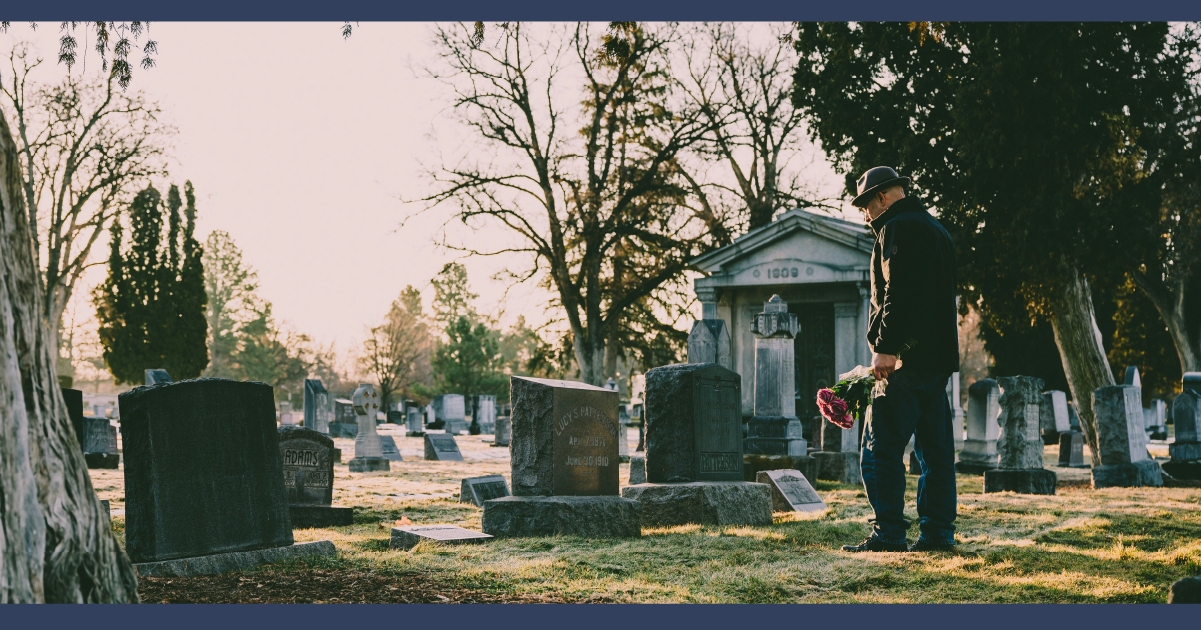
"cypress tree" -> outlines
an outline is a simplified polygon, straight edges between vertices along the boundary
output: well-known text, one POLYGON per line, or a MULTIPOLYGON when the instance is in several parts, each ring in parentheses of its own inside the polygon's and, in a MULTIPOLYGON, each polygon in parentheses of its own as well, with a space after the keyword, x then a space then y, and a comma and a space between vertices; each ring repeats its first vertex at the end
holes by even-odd
POLYGON ((207 304, 202 258, 204 249, 194 236, 196 212, 194 188, 189 180, 185 183, 184 192, 187 203, 184 216, 185 222, 181 246, 179 281, 174 291, 177 320, 172 336, 176 346, 173 360, 182 378, 194 378, 200 375, 208 365, 207 330, 206 308, 207 304))

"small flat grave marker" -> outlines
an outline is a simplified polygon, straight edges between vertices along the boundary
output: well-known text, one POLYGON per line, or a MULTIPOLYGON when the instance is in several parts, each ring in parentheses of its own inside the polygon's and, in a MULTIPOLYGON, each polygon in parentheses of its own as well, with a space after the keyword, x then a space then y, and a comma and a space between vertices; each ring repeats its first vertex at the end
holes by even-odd
POLYGON ((758 471, 756 478, 757 483, 766 483, 772 488, 773 506, 773 511, 788 511, 811 512, 823 510, 827 507, 803 474, 796 470, 758 471))
POLYGON ((460 503, 469 503, 482 507, 485 501, 498 498, 510 496, 509 488, 503 476, 498 475, 463 478, 460 495, 460 503))
POLYGON ((494 536, 452 525, 421 525, 396 527, 391 530, 390 549, 408 550, 425 540, 439 542, 447 544, 462 544, 479 543, 492 538, 494 536))
POLYGON ((383 456, 390 461, 403 461, 403 457, 401 455, 395 442, 394 437, 390 436, 380 436, 383 456))
POLYGON ((424 437, 425 461, 465 461, 453 436, 447 433, 427 433, 424 437))

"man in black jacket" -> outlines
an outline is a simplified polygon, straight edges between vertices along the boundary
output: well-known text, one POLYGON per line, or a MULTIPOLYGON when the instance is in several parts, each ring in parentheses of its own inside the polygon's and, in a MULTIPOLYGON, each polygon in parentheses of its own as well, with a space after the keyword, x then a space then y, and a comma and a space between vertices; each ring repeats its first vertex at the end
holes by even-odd
POLYGON ((955 274, 954 245, 947 231, 928 213, 919 198, 905 196, 904 185, 911 181, 887 167, 876 167, 859 177, 854 205, 863 209, 876 238, 872 256, 871 307, 868 340, 873 353, 871 369, 878 380, 886 381, 884 392, 871 403, 863 436, 861 467, 867 497, 875 512, 872 535, 861 544, 843 546, 844 551, 945 551, 953 548, 956 498, 952 417, 945 391, 949 377, 959 368, 955 274), (906 534, 909 524, 904 517, 905 468, 904 451, 911 437, 915 438, 915 451, 921 468, 917 496, 920 535, 916 543, 907 547, 906 534))

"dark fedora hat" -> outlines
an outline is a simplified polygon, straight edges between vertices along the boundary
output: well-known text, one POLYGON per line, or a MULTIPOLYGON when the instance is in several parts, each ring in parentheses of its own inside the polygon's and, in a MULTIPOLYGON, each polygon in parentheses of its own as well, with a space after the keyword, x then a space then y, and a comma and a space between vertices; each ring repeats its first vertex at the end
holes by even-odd
POLYGON ((893 168, 884 166, 870 168, 856 181, 857 193, 851 204, 857 207, 864 207, 876 192, 904 183, 905 184, 911 183, 910 177, 900 177, 893 168))

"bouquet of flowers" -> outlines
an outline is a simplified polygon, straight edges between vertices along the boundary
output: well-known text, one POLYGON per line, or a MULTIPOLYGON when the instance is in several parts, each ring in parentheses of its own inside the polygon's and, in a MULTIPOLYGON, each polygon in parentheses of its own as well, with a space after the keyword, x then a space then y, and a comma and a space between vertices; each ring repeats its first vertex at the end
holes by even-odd
MULTIPOLYGON (((862 420, 865 412, 872 400, 883 393, 887 381, 877 381, 870 367, 858 366, 849 372, 841 375, 836 385, 820 390, 817 395, 817 405, 822 416, 834 424, 844 429, 850 429, 856 420, 862 420)), ((896 369, 900 369, 902 362, 899 357, 916 345, 916 340, 912 340, 898 352, 896 369)))

